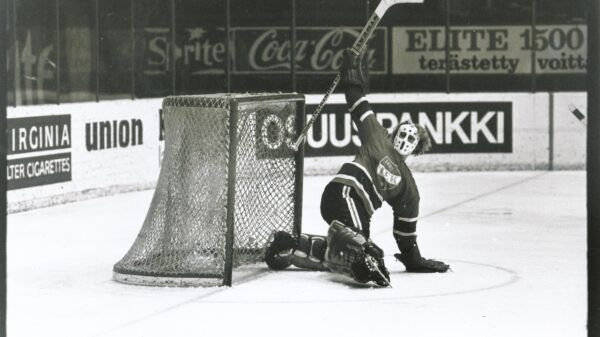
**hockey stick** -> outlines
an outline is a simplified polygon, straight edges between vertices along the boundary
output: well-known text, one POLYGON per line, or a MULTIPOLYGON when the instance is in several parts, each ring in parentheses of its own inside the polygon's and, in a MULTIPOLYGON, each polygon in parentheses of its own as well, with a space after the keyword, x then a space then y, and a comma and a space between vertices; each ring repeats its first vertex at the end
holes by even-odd
MULTIPOLYGON (((421 3, 425 0, 381 0, 374 12, 364 27, 351 48, 355 55, 359 55, 363 50, 385 12, 393 5, 401 3, 421 3)), ((290 145, 295 152, 304 140, 307 132, 320 114, 328 99, 337 86, 341 78, 341 74, 338 73, 319 104, 313 113, 310 119, 303 129, 295 142, 290 145)))
POLYGON ((572 104, 569 104, 568 107, 571 112, 583 125, 587 127, 587 124, 585 120, 585 115, 578 109, 572 104))

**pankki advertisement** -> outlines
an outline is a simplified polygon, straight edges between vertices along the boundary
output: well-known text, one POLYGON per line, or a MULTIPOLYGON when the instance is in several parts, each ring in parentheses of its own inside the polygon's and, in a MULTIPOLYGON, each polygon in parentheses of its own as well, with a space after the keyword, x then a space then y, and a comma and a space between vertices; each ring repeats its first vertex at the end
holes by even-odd
MULTIPOLYGON (((410 121, 422 125, 429 133, 432 143, 432 147, 429 153, 512 153, 513 137, 512 131, 513 111, 513 102, 507 102, 425 102, 403 103, 371 103, 372 107, 380 124, 390 132, 401 122, 410 121)), ((306 157, 321 156, 328 156, 351 155, 355 154, 361 144, 356 126, 352 121, 345 104, 329 104, 308 132, 305 153, 306 157)), ((316 106, 307 105, 307 112, 312 112, 316 106)))

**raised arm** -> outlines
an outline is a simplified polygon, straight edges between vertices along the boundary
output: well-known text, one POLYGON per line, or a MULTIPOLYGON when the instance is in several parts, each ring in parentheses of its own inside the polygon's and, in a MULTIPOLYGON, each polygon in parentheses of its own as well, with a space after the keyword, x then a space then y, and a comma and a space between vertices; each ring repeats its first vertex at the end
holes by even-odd
POLYGON ((365 52, 357 56, 349 49, 344 50, 340 87, 344 90, 348 110, 351 114, 353 120, 358 129, 361 142, 366 143, 374 134, 379 133, 383 135, 387 135, 387 130, 381 126, 375 117, 374 113, 366 97, 369 89, 369 77, 367 57, 365 52))

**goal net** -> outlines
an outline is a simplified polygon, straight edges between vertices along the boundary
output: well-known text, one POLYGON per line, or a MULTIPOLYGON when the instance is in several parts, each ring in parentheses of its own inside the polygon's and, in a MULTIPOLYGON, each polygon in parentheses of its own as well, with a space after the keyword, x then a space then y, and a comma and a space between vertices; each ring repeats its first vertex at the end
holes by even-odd
POLYGON ((147 285, 195 286, 232 285, 232 268, 262 261, 262 250, 270 234, 276 230, 300 233, 303 151, 293 151, 290 147, 304 122, 304 96, 297 94, 217 94, 213 95, 181 96, 166 97, 163 101, 163 112, 165 127, 165 148, 160 174, 154 195, 143 225, 134 243, 125 256, 113 268, 114 279, 120 282, 147 285))

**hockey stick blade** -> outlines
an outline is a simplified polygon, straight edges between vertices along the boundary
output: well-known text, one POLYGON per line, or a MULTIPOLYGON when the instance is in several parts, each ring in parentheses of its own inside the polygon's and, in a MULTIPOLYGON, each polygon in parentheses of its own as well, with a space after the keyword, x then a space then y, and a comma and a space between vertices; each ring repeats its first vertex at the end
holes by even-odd
POLYGON ((380 277, 382 280, 384 284, 383 286, 387 286, 392 287, 390 281, 383 273, 380 269, 378 264, 372 256, 367 255, 365 258, 365 261, 367 265, 369 270, 376 272, 380 277))
MULTIPOLYGON (((355 41, 352 47, 352 49, 356 55, 360 54, 362 50, 366 45, 369 39, 373 33, 379 22, 385 13, 391 6, 402 3, 423 3, 425 0, 382 0, 380 2, 355 41)), ((306 125, 305 125, 297 139, 290 146, 291 150, 297 151, 304 140, 307 132, 318 117, 319 116, 329 97, 333 92, 341 79, 339 72, 323 97, 320 103, 312 114, 310 119, 306 125)))

